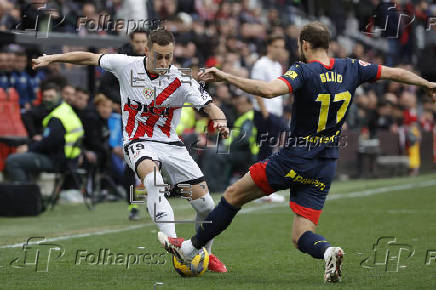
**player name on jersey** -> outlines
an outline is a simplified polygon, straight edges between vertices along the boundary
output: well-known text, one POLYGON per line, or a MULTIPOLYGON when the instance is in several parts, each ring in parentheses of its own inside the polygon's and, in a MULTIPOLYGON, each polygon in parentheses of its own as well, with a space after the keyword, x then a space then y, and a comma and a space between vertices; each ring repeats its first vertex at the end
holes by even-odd
POLYGON ((334 71, 327 71, 329 72, 321 73, 320 76, 321 82, 325 83, 326 82, 333 82, 342 83, 342 79, 343 79, 341 74, 339 74, 334 71))

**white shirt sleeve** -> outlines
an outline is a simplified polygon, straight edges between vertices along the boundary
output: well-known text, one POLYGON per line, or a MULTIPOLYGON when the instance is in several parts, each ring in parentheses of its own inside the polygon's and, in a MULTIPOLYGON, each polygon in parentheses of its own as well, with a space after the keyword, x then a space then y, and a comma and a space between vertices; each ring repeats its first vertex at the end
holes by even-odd
POLYGON ((124 66, 132 61, 132 58, 124 54, 104 54, 100 56, 99 62, 99 66, 106 70, 116 74, 121 71, 121 70, 124 66))
POLYGON ((182 83, 182 87, 185 93, 185 98, 186 102, 190 103, 198 110, 202 109, 201 108, 212 100, 211 96, 208 93, 196 80, 192 79, 190 83, 182 83))

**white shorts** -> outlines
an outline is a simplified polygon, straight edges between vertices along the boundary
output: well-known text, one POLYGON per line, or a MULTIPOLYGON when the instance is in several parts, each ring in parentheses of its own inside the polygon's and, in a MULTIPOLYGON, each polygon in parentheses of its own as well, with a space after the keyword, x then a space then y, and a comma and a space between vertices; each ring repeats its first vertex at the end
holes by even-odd
POLYGON ((168 173, 171 180, 171 185, 175 185, 181 183, 185 183, 196 184, 204 180, 204 175, 196 162, 192 158, 184 145, 183 146, 143 140, 139 141, 135 141, 125 146, 125 159, 130 168, 136 173, 136 169, 140 162, 146 159, 150 159, 154 161, 159 161, 168 173))

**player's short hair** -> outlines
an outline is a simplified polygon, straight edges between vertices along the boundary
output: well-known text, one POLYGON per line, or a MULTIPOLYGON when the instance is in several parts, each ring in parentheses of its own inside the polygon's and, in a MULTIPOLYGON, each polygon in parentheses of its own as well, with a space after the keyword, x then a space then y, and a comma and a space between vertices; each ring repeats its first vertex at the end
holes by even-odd
POLYGON ((52 82, 48 82, 41 86, 41 90, 42 92, 53 89, 54 89, 59 95, 61 91, 60 86, 56 83, 52 82))
POLYGON ((112 103, 112 100, 105 96, 107 95, 100 93, 96 95, 93 102, 94 104, 94 106, 98 106, 101 102, 107 101, 111 101, 112 103))
POLYGON ((163 29, 157 30, 151 31, 149 35, 147 44, 149 48, 151 48, 154 42, 161 46, 165 46, 170 44, 171 43, 175 44, 175 39, 173 34, 169 31, 163 29))
POLYGON ((328 49, 330 40, 330 33, 328 28, 323 23, 319 22, 311 22, 303 27, 300 33, 299 41, 301 45, 303 40, 309 42, 313 49, 320 48, 328 49))
POLYGON ((267 46, 268 46, 272 45, 275 41, 279 40, 283 40, 284 41, 285 39, 283 35, 279 35, 275 34, 277 35, 272 35, 267 37, 266 42, 267 46))

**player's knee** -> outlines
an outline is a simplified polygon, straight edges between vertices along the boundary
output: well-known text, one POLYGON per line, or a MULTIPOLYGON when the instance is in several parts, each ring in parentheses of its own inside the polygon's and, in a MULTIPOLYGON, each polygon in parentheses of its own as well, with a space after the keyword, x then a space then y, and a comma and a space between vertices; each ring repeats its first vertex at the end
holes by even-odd
POLYGON ((147 159, 140 162, 140 163, 136 165, 136 171, 141 180, 145 180, 143 179, 149 174, 154 172, 155 169, 157 173, 158 171, 159 173, 159 168, 158 163, 152 160, 147 159))
POLYGON ((244 193, 239 190, 238 186, 233 185, 229 185, 231 186, 228 186, 224 194, 224 198, 225 198, 227 202, 234 206, 241 207, 244 202, 244 193))
MULTIPOLYGON (((200 183, 192 186, 189 193, 191 196, 192 200, 197 200, 195 199, 201 198, 208 194, 209 192, 208 186, 207 185, 204 181, 200 183)), ((185 189, 184 191, 186 191, 185 189)))

